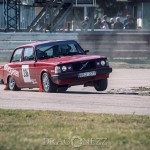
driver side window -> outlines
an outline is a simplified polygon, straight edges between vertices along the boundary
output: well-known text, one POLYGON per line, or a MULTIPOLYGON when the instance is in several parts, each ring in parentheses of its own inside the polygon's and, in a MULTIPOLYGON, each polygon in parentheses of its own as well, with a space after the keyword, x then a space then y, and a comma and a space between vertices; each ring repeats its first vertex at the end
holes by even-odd
POLYGON ((24 49, 24 52, 23 61, 30 61, 34 60, 34 51, 32 47, 28 47, 24 49))
POLYGON ((22 58, 21 60, 22 56, 22 50, 24 49, 20 48, 18 49, 16 49, 12 57, 11 62, 21 62, 22 58))

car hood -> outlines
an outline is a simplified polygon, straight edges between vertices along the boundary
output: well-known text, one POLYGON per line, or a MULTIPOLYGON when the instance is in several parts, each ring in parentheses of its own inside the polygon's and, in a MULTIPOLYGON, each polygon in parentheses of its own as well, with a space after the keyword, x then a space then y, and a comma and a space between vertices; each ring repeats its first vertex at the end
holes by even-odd
POLYGON ((107 58, 103 56, 91 55, 75 55, 73 56, 64 56, 52 58, 43 60, 40 60, 40 62, 48 63, 57 65, 60 64, 64 64, 69 63, 83 61, 96 59, 105 58, 107 58))

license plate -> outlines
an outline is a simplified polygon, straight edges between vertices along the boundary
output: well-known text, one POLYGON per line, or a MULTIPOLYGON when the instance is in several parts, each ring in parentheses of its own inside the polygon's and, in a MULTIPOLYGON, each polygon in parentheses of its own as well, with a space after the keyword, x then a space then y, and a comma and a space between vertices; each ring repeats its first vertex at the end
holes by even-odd
POLYGON ((78 78, 86 77, 95 76, 96 75, 96 71, 90 71, 92 72, 88 72, 80 73, 78 74, 78 78))

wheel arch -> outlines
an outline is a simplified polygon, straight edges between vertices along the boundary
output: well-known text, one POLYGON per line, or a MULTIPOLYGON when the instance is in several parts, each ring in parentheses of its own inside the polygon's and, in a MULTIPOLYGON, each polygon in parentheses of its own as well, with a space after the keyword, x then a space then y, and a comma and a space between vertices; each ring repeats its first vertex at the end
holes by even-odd
POLYGON ((3 79, 4 84, 8 84, 8 80, 11 75, 12 74, 6 74, 3 79))
POLYGON ((15 79, 14 79, 12 75, 8 75, 6 79, 7 79, 7 81, 6 85, 7 85, 9 90, 16 91, 20 91, 22 89, 19 87, 18 86, 15 79), (10 76, 14 81, 14 85, 12 89, 9 87, 9 80, 10 76))
POLYGON ((6 84, 8 84, 8 81, 11 76, 10 73, 6 78, 6 84))
POLYGON ((47 73, 50 77, 51 75, 47 69, 43 69, 40 74, 40 79, 39 79, 41 83, 42 79, 42 75, 45 73, 47 73))

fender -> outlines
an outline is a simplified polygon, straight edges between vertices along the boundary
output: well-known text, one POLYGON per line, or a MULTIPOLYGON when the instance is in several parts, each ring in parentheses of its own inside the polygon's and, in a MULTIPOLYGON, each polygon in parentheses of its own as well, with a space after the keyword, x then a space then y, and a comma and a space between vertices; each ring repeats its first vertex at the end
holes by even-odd
POLYGON ((4 66, 0 66, 0 84, 4 84, 4 66))
POLYGON ((49 74, 49 76, 51 76, 48 70, 49 69, 42 69, 40 73, 40 76, 39 81, 41 81, 41 79, 43 72, 45 72, 49 74))

